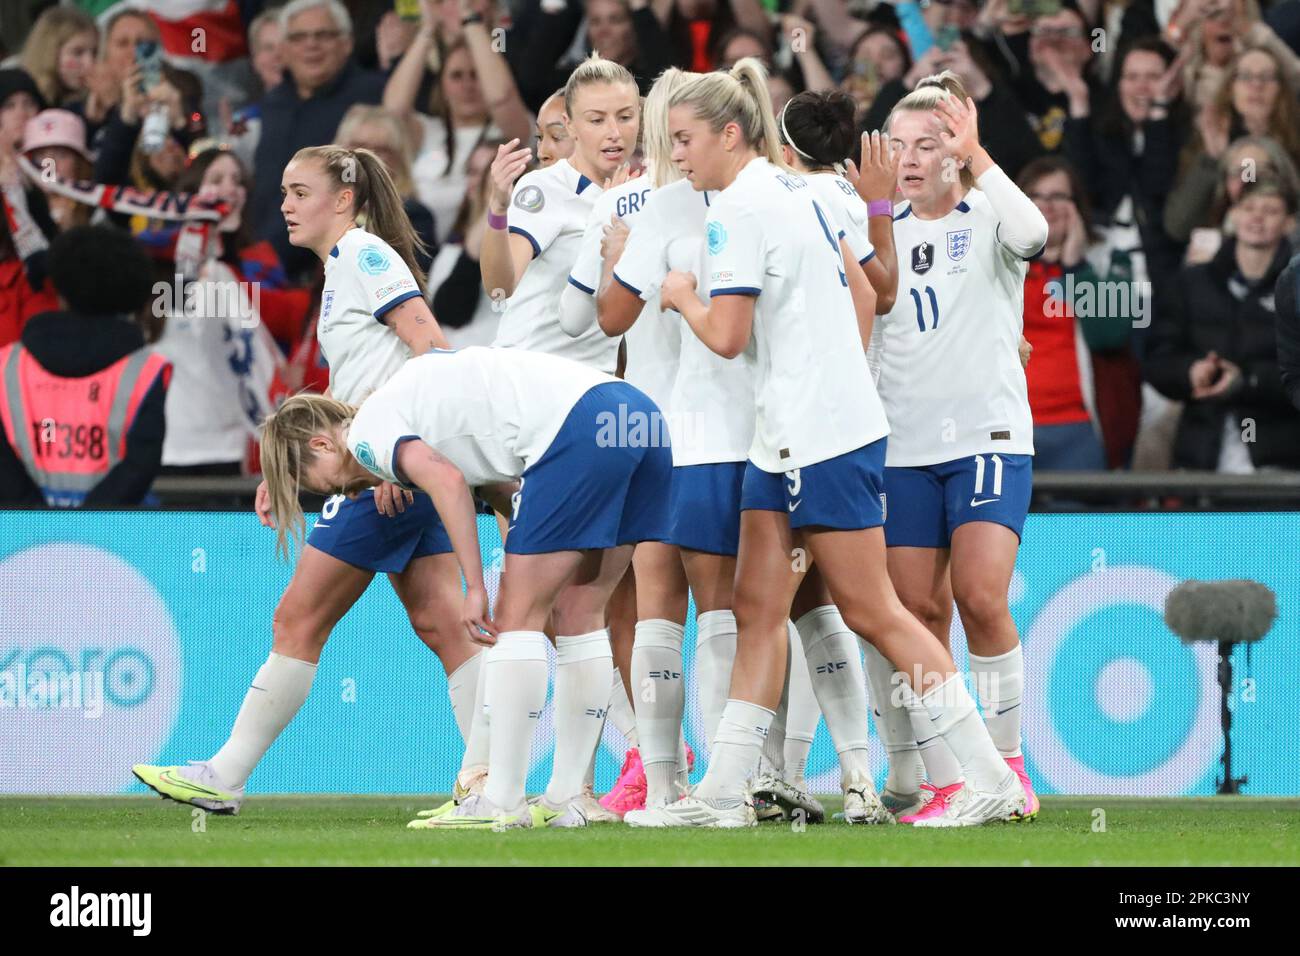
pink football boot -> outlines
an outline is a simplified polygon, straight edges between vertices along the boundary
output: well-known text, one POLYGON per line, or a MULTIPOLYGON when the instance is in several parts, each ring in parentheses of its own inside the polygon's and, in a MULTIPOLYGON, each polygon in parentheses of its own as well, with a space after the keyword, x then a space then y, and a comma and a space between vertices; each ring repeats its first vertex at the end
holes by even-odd
POLYGON ((1029 822, 1035 819, 1040 809, 1040 803, 1033 789, 1029 778, 1024 766, 1024 757, 1023 755, 1012 758, 1004 758, 1006 762, 1016 774, 1022 784, 1026 797, 1026 810, 1015 822, 1029 822))
POLYGON ((628 750, 619 776, 610 792, 600 799, 599 804, 621 818, 628 810, 645 808, 647 784, 644 768, 638 749, 633 748, 628 750))
POLYGON ((932 795, 925 804, 917 813, 899 817, 898 822, 906 824, 913 824, 917 822, 942 815, 947 806, 949 798, 963 788, 963 782, 959 781, 943 788, 937 788, 925 782, 920 785, 921 789, 930 792, 932 795))

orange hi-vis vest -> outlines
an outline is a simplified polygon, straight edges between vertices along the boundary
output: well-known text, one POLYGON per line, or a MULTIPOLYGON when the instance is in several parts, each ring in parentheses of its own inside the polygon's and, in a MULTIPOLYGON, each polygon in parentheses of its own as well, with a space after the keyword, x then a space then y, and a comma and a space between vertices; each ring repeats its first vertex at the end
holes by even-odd
POLYGON ((166 383, 170 381, 171 362, 150 348, 141 348, 100 371, 84 377, 59 377, 47 371, 17 342, 0 349, 0 417, 6 438, 51 507, 78 507, 93 487, 125 457, 127 438, 142 401, 160 375, 166 383))

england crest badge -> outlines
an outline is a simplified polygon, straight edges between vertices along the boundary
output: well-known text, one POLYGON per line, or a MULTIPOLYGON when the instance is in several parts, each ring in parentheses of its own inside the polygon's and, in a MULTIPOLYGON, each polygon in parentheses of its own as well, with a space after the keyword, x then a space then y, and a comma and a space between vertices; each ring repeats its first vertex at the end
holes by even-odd
POLYGON ((949 259, 954 262, 963 260, 969 249, 971 244, 972 229, 966 229, 947 232, 947 254, 949 259))

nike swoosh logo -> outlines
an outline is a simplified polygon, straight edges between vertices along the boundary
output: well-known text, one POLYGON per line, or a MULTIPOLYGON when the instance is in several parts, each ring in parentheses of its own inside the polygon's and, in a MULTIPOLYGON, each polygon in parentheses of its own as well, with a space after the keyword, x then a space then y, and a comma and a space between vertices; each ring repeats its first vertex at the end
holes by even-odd
POLYGON ((185 779, 173 776, 168 772, 164 772, 159 775, 161 780, 170 784, 186 788, 200 795, 215 797, 220 796, 216 792, 197 785, 185 779))
POLYGON ((316 528, 329 528, 329 525, 318 521, 313 527, 316 528))
POLYGON ((970 504, 971 507, 978 507, 984 504, 1000 500, 997 498, 991 498, 977 501, 976 499, 972 498, 970 504))
POLYGON ((802 500, 796 502, 788 504, 788 512, 792 513, 802 504, 802 500))
POLYGON ((995 713, 996 716, 1000 716, 1013 710, 1021 706, 1017 704, 1002 710, 997 710, 995 713))

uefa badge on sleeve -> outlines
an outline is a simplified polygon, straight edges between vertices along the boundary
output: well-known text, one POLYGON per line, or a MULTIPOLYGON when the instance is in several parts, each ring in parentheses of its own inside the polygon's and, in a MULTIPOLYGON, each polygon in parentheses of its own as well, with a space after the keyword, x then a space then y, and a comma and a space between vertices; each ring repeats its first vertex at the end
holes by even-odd
POLYGON ((721 223, 717 221, 710 221, 706 227, 707 248, 710 255, 716 255, 724 249, 727 241, 727 232, 721 223))
POLYGON ((376 463, 372 448, 368 443, 363 441, 359 443, 356 449, 356 458, 361 464, 369 469, 373 470, 376 463))
POLYGON ((514 200, 514 205, 524 211, 531 213, 537 213, 543 209, 545 202, 544 195, 540 188, 534 185, 529 185, 519 190, 516 194, 514 200))

